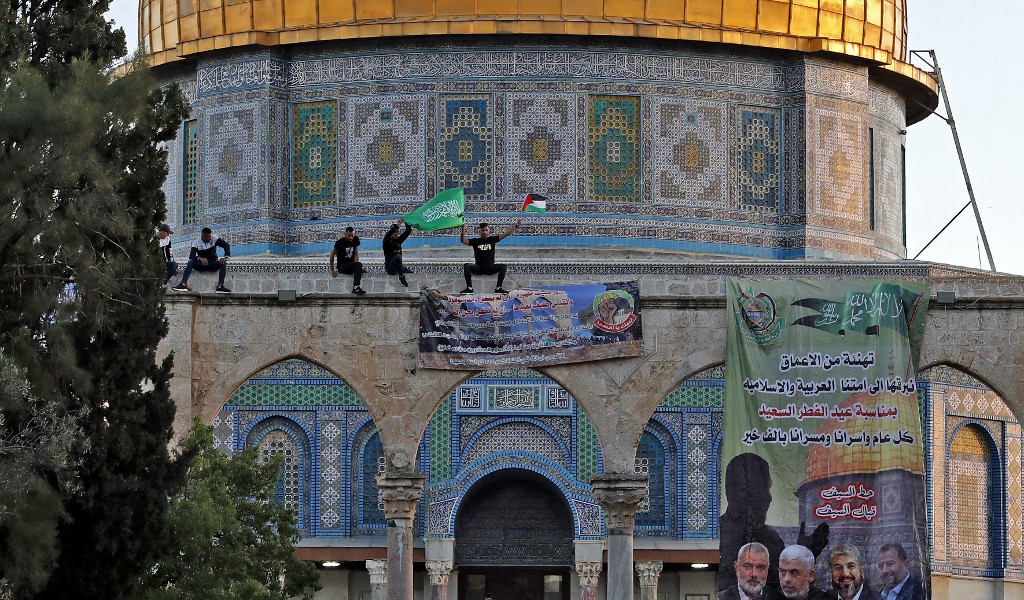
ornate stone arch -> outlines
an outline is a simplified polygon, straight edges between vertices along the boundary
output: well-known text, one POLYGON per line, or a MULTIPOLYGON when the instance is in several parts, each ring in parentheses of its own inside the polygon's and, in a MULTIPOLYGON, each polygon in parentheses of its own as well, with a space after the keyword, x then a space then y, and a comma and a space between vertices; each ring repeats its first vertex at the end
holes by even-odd
POLYGON ((486 456, 465 467, 454 480, 432 485, 426 490, 429 498, 428 515, 428 535, 432 537, 454 537, 456 517, 465 499, 465 495, 478 481, 498 471, 509 470, 529 471, 540 475, 559 490, 567 502, 573 517, 575 538, 581 540, 602 539, 604 532, 604 522, 601 510, 593 499, 590 486, 578 482, 569 471, 557 463, 544 457, 522 451, 511 451, 506 453, 486 456))

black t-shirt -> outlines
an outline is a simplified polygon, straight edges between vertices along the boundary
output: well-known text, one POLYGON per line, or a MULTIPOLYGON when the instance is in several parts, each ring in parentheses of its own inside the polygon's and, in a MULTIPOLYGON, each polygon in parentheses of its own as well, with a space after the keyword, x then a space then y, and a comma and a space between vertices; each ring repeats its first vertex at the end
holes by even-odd
POLYGON ((344 237, 336 241, 334 248, 339 265, 347 264, 354 260, 355 250, 356 247, 360 246, 360 241, 358 236, 354 236, 352 240, 349 240, 344 237))
POLYGON ((495 245, 499 240, 499 236, 493 235, 485 238, 474 238, 469 240, 469 244, 473 247, 476 265, 486 266, 494 264, 495 256, 495 245))
POLYGON ((390 261, 391 258, 396 255, 402 254, 402 244, 409 235, 412 228, 407 223, 404 232, 395 238, 391 237, 390 232, 384 236, 382 243, 382 247, 385 258, 386 261, 390 261))

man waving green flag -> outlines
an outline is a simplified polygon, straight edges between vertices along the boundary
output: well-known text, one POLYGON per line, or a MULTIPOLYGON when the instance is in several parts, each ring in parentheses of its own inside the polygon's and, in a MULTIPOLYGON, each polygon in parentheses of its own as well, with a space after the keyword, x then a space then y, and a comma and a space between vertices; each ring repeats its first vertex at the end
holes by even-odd
POLYGON ((442 191, 422 206, 404 216, 404 221, 407 225, 420 230, 433 231, 464 226, 464 189, 460 187, 442 191))

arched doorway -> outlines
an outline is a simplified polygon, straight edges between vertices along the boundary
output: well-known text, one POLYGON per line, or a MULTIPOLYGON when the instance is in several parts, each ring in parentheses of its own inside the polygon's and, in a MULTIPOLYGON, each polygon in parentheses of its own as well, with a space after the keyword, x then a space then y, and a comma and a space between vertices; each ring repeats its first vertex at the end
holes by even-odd
POLYGON ((568 600, 570 571, 574 558, 574 526, 571 512, 563 495, 548 481, 538 474, 522 469, 505 469, 496 472, 479 481, 469 492, 461 504, 455 527, 455 564, 459 571, 459 600, 483 600, 488 593, 493 600, 568 600))

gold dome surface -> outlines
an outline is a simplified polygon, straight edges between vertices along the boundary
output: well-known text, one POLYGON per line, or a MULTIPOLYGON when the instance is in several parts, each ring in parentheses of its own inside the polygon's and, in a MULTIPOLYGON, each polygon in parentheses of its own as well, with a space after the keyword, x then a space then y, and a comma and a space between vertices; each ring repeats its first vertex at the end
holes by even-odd
POLYGON ((812 52, 825 51, 863 58, 883 65, 902 64, 906 54, 906 0, 140 0, 140 42, 157 66, 205 51, 247 45, 276 45, 328 40, 426 35, 529 34, 636 37, 715 42, 812 52))

